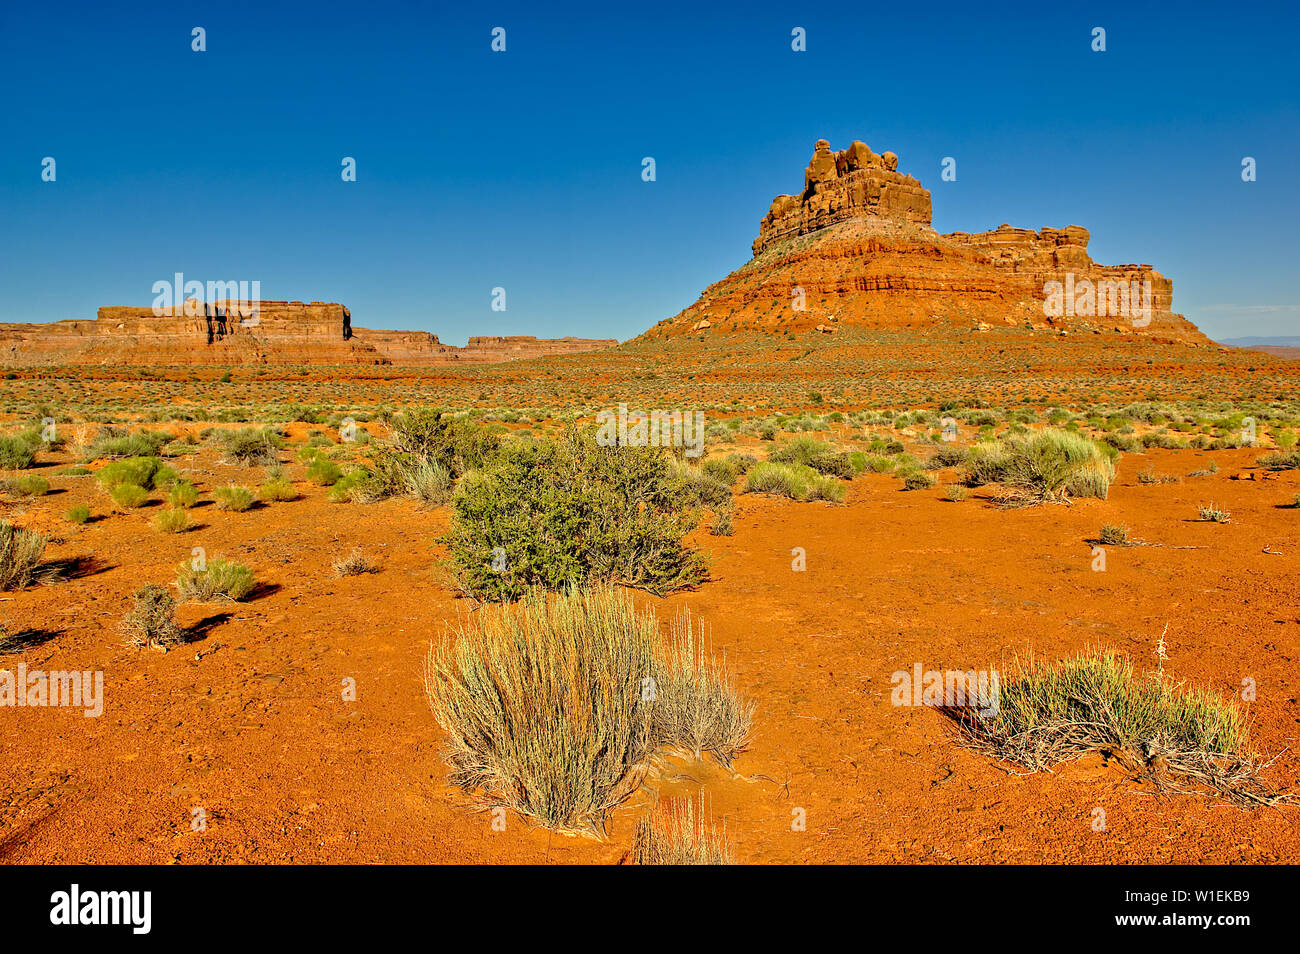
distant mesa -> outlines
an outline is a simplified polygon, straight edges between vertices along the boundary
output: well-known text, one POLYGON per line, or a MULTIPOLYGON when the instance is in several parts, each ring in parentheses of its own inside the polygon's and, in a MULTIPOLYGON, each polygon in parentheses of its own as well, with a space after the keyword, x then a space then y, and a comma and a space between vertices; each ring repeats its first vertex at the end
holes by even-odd
POLYGON ((193 300, 157 315, 151 307, 118 306, 100 307, 95 320, 70 320, 34 324, 0 323, 0 363, 6 366, 123 364, 132 365, 287 364, 330 365, 364 364, 411 366, 492 363, 557 354, 571 354, 613 346, 617 340, 572 338, 544 339, 528 336, 471 336, 465 348, 442 344, 434 333, 353 328, 349 309, 339 303, 288 301, 261 301, 256 316, 247 316, 235 302, 204 303, 193 300))
POLYGON ((649 330, 642 338, 753 332, 836 332, 839 328, 964 328, 987 333, 1001 327, 1028 328, 1054 334, 1140 335, 1205 347, 1216 347, 1192 323, 1172 311, 1172 282, 1148 265, 1099 266, 1088 254, 1089 231, 1079 226, 1030 230, 1004 224, 988 232, 938 234, 931 225, 931 193, 914 177, 898 171, 899 158, 892 152, 877 154, 861 140, 836 153, 825 139, 816 142, 800 194, 776 196, 760 223, 751 261, 705 290, 697 302, 649 330))

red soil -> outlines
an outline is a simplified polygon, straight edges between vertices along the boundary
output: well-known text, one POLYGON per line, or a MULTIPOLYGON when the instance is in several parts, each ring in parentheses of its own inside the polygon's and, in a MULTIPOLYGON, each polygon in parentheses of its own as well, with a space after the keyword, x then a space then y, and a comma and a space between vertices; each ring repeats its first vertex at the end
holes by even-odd
MULTIPOLYGON (((1207 797, 1162 795, 1113 766, 1090 762, 1029 776, 959 746, 950 724, 932 709, 892 707, 890 675, 920 662, 926 669, 1004 667, 1016 653, 1053 659, 1090 647, 1115 648, 1154 669, 1156 640, 1168 623, 1168 673, 1231 695, 1247 676, 1257 681, 1253 740, 1264 754, 1294 746, 1300 716, 1300 601, 1295 597, 1300 511, 1280 508, 1300 490, 1300 474, 1244 482, 1229 476, 1254 469, 1254 450, 1126 455, 1109 500, 1000 512, 977 491, 963 503, 943 500, 941 489, 901 493, 896 477, 855 479, 846 507, 739 496, 733 537, 695 539, 716 557, 712 580, 697 591, 651 602, 665 622, 683 607, 706 620, 740 687, 759 703, 752 743, 733 778, 716 766, 675 764, 654 786, 664 795, 693 792, 703 783, 742 862, 1300 862, 1294 809, 1244 811, 1207 797), (1128 523, 1132 536, 1161 546, 1108 549, 1107 572, 1092 572, 1089 541, 1104 523, 1128 523), (1137 483, 1139 469, 1186 475, 1214 458, 1221 473, 1158 486, 1137 483), (1211 501, 1233 513, 1227 526, 1197 521, 1196 506, 1211 501), (791 548, 807 550, 807 572, 791 571, 791 548), (796 808, 806 810, 806 831, 790 830, 796 808), (1106 831, 1092 830, 1095 807, 1105 809, 1106 831)), ((424 703, 419 668, 429 640, 470 614, 435 567, 447 510, 428 512, 403 499, 369 506, 328 504, 321 488, 299 483, 305 498, 237 514, 197 509, 198 529, 174 537, 148 527, 154 508, 70 528, 56 515, 80 502, 103 514, 105 497, 87 479, 51 478, 58 492, 5 515, 56 537, 49 558, 91 557, 101 568, 66 582, 3 594, 0 611, 12 627, 57 630, 50 640, 3 659, 4 667, 104 670, 104 716, 86 719, 78 709, 28 708, 0 710, 0 859, 10 862, 616 862, 624 858, 647 792, 613 813, 607 842, 551 835, 511 816, 503 833, 447 783, 438 730, 424 703), (125 646, 116 627, 136 587, 169 582, 194 545, 250 564, 269 591, 245 604, 184 606, 182 623, 215 617, 202 639, 167 654, 125 646), (383 562, 378 574, 337 580, 329 563, 358 545, 383 562), (207 814, 207 831, 190 830, 196 805, 207 814), (357 701, 342 701, 343 680, 356 679, 357 701)), ((185 462, 204 485, 249 480, 248 470, 215 465, 206 453, 185 462)), ((1293 790, 1300 781, 1300 760, 1288 751, 1268 771, 1269 782, 1293 790)))

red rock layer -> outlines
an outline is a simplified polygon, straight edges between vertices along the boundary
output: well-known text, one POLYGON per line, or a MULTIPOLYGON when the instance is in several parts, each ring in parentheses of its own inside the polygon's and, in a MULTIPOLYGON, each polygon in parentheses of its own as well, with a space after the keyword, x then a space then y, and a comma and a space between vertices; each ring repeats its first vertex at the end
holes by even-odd
POLYGON ((574 338, 542 339, 531 336, 473 337, 465 348, 442 344, 433 333, 352 328, 350 310, 338 303, 263 301, 256 315, 242 314, 230 303, 205 304, 188 301, 185 306, 157 315, 148 307, 114 306, 100 308, 96 321, 71 320, 40 324, 0 324, 0 364, 19 365, 124 363, 138 365, 225 364, 361 364, 428 365, 460 363, 483 364, 551 354, 567 354, 613 346, 618 341, 574 338))
POLYGON ((1059 334, 1081 333, 1139 335, 1203 346, 1212 344, 1192 323, 1172 311, 1172 282, 1148 265, 1102 266, 1088 256, 1089 231, 1078 226, 1033 231, 1004 225, 990 232, 938 234, 930 225, 930 195, 913 177, 899 175, 893 153, 877 156, 860 141, 836 154, 820 139, 805 174, 805 190, 798 196, 778 196, 761 222, 752 260, 703 292, 701 298, 679 314, 656 325, 642 337, 721 332, 819 330, 829 334, 844 326, 891 328, 956 324, 988 330, 999 325, 1022 325, 1059 334), (1058 313, 1049 315, 1052 283, 1061 283, 1058 313), (1132 290, 1139 292, 1129 303, 1117 299, 1132 290))

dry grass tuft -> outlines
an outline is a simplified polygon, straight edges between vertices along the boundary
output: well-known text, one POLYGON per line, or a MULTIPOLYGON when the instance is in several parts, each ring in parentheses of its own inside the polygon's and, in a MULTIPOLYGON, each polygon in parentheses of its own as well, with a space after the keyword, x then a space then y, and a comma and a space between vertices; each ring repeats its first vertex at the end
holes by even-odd
POLYGON ((380 564, 364 554, 360 547, 355 547, 348 556, 336 560, 331 564, 336 576, 343 577, 374 573, 380 571, 380 564))
POLYGON ((1195 783, 1242 805, 1274 804, 1291 799, 1270 789, 1259 777, 1264 765, 1249 750, 1247 717, 1239 706, 1202 691, 1170 684, 1162 673, 1138 677, 1128 661, 1108 652, 1091 652, 1048 667, 1031 661, 1001 685, 995 714, 982 716, 969 709, 954 712, 972 746, 1038 772, 1094 752, 1113 757, 1122 765, 1168 789, 1180 789, 1185 782, 1195 783))
POLYGON ((0 592, 23 589, 34 582, 48 582, 48 575, 41 572, 41 561, 47 541, 45 537, 38 533, 15 527, 7 521, 0 521, 0 592))
POLYGON ((652 731, 657 745, 681 750, 697 757, 709 752, 719 763, 729 767, 737 754, 747 746, 755 706, 737 693, 724 660, 719 661, 707 647, 702 626, 694 627, 689 613, 684 613, 674 622, 671 640, 663 654, 663 664, 657 667, 654 705, 652 711, 652 731))
POLYGON ((698 807, 693 799, 687 798, 672 807, 662 807, 638 821, 633 848, 633 862, 638 865, 734 865, 736 861, 727 841, 725 825, 719 831, 705 810, 704 799, 701 793, 698 807))
POLYGON ((637 612, 628 594, 600 587, 546 598, 533 593, 517 606, 480 610, 473 625, 431 646, 425 665, 425 693, 436 720, 448 735, 446 754, 453 783, 482 793, 485 805, 508 807, 550 829, 603 836, 606 812, 637 790, 662 747, 709 753, 728 764, 747 738, 752 707, 737 696, 727 675, 702 648, 689 624, 679 629, 668 653, 660 652, 659 622, 652 610, 637 612))
POLYGON ((155 584, 148 584, 135 593, 133 609, 122 619, 122 629, 128 644, 165 650, 170 647, 184 642, 184 634, 174 618, 176 602, 166 588, 155 584))
POLYGON ((637 613, 629 600, 603 589, 586 593, 575 591, 549 601, 534 595, 517 607, 478 613, 477 624, 431 647, 425 663, 426 696, 438 722, 448 735, 447 750, 454 785, 482 790, 489 805, 504 805, 553 829, 603 835, 605 813, 635 791, 648 769, 651 756, 651 709, 643 698, 643 681, 652 677, 657 624, 652 612, 637 613))

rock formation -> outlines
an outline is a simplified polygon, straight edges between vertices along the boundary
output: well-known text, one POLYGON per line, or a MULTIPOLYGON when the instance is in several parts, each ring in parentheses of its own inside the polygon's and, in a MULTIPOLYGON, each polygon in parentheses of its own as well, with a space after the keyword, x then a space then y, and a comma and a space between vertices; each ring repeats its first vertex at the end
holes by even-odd
POLYGON ((471 337, 464 348, 442 344, 433 333, 353 328, 349 308, 333 302, 262 301, 255 315, 231 302, 203 303, 192 300, 156 315, 151 307, 112 306, 99 308, 96 320, 70 320, 39 324, 0 324, 0 366, 76 364, 194 365, 199 364, 370 364, 407 366, 492 363, 553 354, 569 354, 613 346, 618 341, 573 338, 541 339, 531 336, 471 337))
POLYGON ((856 141, 846 150, 833 154, 827 140, 818 140, 814 148, 814 154, 806 170, 804 191, 800 196, 782 195, 776 197, 760 225, 760 232, 752 246, 754 256, 783 239, 816 231, 857 216, 872 215, 927 225, 931 222, 931 196, 914 177, 897 173, 898 157, 890 151, 878 156, 864 143, 856 141))
POLYGON ((1099 266, 1088 254, 1089 231, 1081 227, 1018 229, 1005 224, 988 232, 938 234, 931 226, 931 194, 912 176, 898 173, 898 158, 888 151, 878 156, 862 141, 834 153, 826 140, 818 140, 799 195, 778 195, 761 221, 751 261, 704 291, 700 299, 682 312, 656 325, 642 337, 744 332, 833 331, 848 326, 884 328, 961 326, 984 332, 1007 326, 1027 327, 1057 334, 1141 335, 1206 347, 1213 344, 1182 316, 1172 312, 1172 282, 1148 265, 1099 266))

